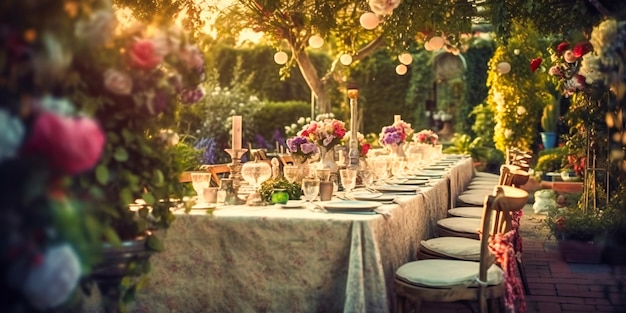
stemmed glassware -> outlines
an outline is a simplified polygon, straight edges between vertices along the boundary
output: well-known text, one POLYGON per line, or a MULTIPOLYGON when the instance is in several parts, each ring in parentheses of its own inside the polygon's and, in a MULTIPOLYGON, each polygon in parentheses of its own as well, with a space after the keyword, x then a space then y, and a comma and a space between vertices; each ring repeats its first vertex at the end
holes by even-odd
POLYGON ((197 194, 198 204, 203 204, 207 202, 204 196, 205 191, 209 188, 211 180, 211 173, 191 173, 192 185, 194 189, 197 194))
POLYGON ((291 183, 297 182, 296 181, 300 175, 300 167, 293 165, 285 165, 283 169, 284 173, 284 177, 291 183))
POLYGON ((370 188, 374 181, 375 175, 374 176, 374 171, 370 169, 365 169, 360 172, 361 181, 366 188, 370 188))
POLYGON ((353 169, 344 169, 340 170, 340 177, 342 185, 346 194, 350 192, 355 187, 356 181, 357 171, 353 169))
POLYGON ((270 178, 272 174, 272 170, 270 165, 268 163, 257 160, 253 162, 246 162, 243 166, 241 172, 243 179, 250 184, 254 186, 254 192, 249 195, 245 204, 255 206, 263 205, 263 201, 261 196, 259 192, 259 189, 262 183, 270 178))
POLYGON ((312 202, 318 195, 319 193, 320 181, 316 179, 315 179, 306 178, 302 180, 302 185, 303 197, 307 202, 310 208, 313 205, 312 202))

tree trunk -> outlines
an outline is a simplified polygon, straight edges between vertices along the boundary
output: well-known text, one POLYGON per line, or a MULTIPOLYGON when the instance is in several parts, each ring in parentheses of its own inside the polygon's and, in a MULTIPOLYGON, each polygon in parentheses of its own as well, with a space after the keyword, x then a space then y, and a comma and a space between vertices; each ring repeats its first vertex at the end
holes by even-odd
POLYGON ((329 113, 331 108, 330 104, 330 100, 326 91, 325 90, 325 85, 320 78, 308 55, 305 51, 300 49, 296 50, 294 46, 290 45, 301 73, 308 85, 316 96, 319 113, 329 113))

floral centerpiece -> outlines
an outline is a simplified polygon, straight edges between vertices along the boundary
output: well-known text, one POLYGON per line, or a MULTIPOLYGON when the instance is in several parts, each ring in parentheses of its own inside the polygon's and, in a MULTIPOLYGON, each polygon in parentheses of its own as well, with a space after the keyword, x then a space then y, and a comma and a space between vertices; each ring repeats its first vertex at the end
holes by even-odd
POLYGON ((392 155, 396 155, 400 157, 405 157, 404 152, 402 146, 411 135, 413 131, 410 124, 400 120, 389 126, 383 127, 379 136, 379 143, 389 149, 392 155))
MULTIPOLYGON (((371 147, 371 144, 368 142, 363 134, 359 132, 357 132, 357 140, 358 144, 359 156, 360 158, 364 158, 368 155, 367 154, 371 147)), ((349 143, 351 137, 351 133, 349 130, 345 135, 343 139, 344 143, 349 143)))
POLYGON ((425 144, 429 144, 433 145, 437 144, 438 139, 438 135, 433 131, 429 129, 425 129, 413 135, 413 141, 418 143, 425 144))
POLYGON ((301 164, 306 163, 306 161, 310 159, 318 152, 318 148, 316 144, 310 141, 308 137, 302 136, 287 138, 286 142, 288 150, 295 162, 301 164))
POLYGON ((313 121, 304 127, 298 134, 300 136, 309 138, 310 141, 316 144, 320 147, 321 153, 320 162, 318 167, 330 169, 333 173, 338 171, 338 167, 335 161, 333 148, 341 142, 346 133, 345 123, 341 120, 327 118, 320 121, 313 121))

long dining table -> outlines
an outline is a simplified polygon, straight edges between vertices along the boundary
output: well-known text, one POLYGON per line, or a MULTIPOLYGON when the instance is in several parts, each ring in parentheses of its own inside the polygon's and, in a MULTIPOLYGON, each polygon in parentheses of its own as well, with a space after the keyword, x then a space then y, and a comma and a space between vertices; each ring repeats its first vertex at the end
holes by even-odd
POLYGON ((258 207, 246 206, 223 206, 208 214, 204 211, 176 212, 176 219, 165 235, 165 251, 152 256, 152 270, 149 283, 139 292, 135 312, 356 312, 392 312, 396 306, 392 283, 395 271, 403 263, 414 260, 421 239, 433 237, 436 221, 446 216, 451 200, 456 198, 472 177, 473 169, 471 158, 462 158, 448 170, 442 178, 435 180, 415 194, 398 196, 395 202, 382 205, 375 214, 363 214, 316 212, 305 209, 286 209, 276 205, 258 207))

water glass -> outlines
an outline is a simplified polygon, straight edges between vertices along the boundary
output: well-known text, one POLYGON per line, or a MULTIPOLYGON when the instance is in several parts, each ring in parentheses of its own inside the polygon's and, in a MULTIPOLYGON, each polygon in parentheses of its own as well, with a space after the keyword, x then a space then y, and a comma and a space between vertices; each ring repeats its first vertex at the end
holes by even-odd
POLYGON ((287 179, 290 183, 294 183, 301 174, 300 173, 301 170, 300 167, 293 165, 285 165, 283 169, 285 179, 287 179))
POLYGON ((357 171, 353 169, 344 169, 340 170, 340 176, 341 182, 345 192, 347 193, 354 189, 356 182, 357 171))
POLYGON ((330 169, 316 169, 316 174, 317 178, 321 181, 329 181, 330 177, 330 169))
POLYGON ((312 179, 306 178, 302 180, 302 187, 303 195, 304 199, 308 202, 311 202, 318 196, 320 184, 320 181, 316 179, 312 179))
POLYGON ((361 176, 361 180, 363 184, 366 188, 371 186, 373 184, 374 180, 374 171, 369 169, 368 169, 361 171, 360 176, 361 176))
POLYGON ((204 196, 205 190, 209 188, 211 180, 211 173, 191 173, 192 185, 198 197, 198 203, 207 203, 204 196))

